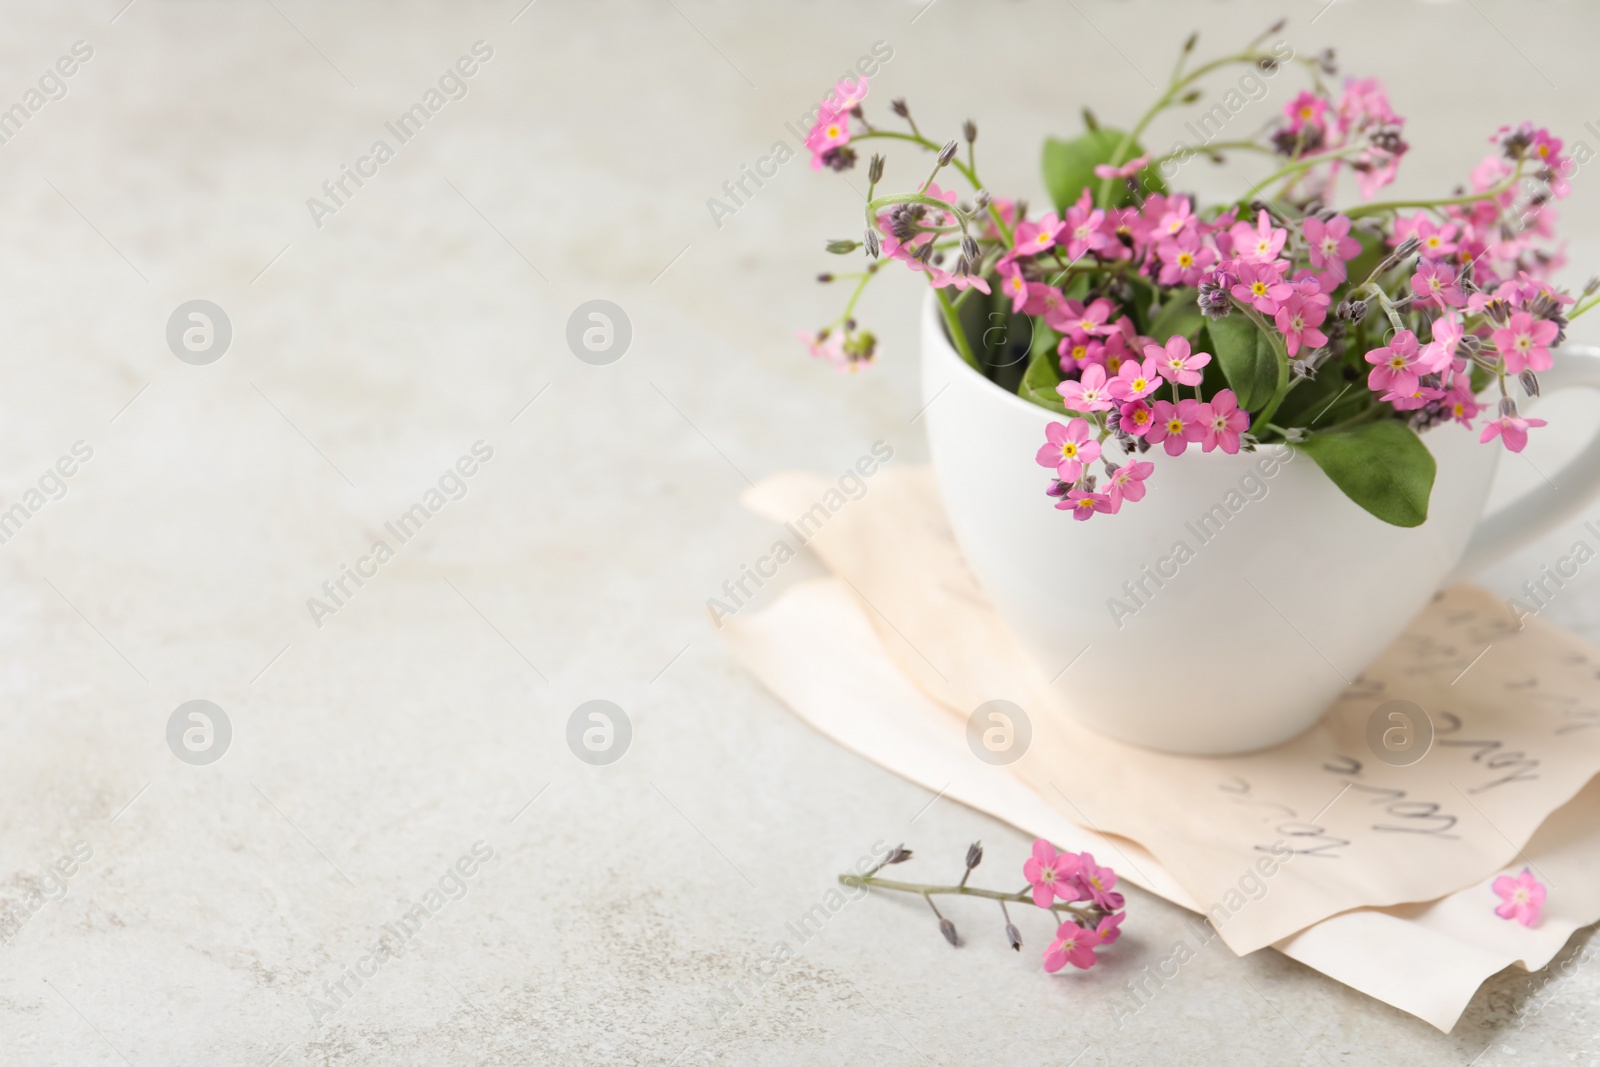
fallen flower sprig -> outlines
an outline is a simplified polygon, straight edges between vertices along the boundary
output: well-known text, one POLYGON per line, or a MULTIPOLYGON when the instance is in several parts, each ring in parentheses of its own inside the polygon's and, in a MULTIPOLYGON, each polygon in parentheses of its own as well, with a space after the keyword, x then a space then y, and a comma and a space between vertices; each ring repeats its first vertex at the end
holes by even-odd
POLYGON ((1006 907, 1007 903, 1032 904, 1060 920, 1053 940, 1043 955, 1045 971, 1054 973, 1068 963, 1083 970, 1096 964, 1095 950, 1113 943, 1120 935, 1124 896, 1114 891, 1118 875, 1110 868, 1097 866, 1091 853, 1059 853, 1047 840, 1035 840, 1032 855, 1022 867, 1029 886, 1013 893, 967 886, 968 878, 984 857, 981 842, 969 846, 963 876, 955 885, 930 885, 876 877, 883 867, 912 859, 912 851, 897 845, 884 860, 865 874, 840 874, 838 879, 842 885, 910 893, 924 897, 938 921, 940 932, 953 947, 960 944, 954 923, 940 912, 932 898, 937 895, 954 895, 990 899, 999 903, 1005 923, 1004 931, 1011 948, 1020 951, 1023 940, 1006 907))

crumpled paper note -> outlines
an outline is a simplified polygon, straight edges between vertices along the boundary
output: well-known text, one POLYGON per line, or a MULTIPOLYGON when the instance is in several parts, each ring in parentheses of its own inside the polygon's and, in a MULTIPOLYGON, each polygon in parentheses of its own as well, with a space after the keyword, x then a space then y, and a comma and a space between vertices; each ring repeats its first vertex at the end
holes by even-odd
MULTIPOLYGON (((1448 1029, 1484 978, 1512 962, 1543 965, 1575 929, 1600 913, 1600 894, 1577 891, 1600 882, 1583 867, 1582 848, 1533 866, 1553 888, 1545 922, 1533 932, 1494 917, 1488 883, 1501 869, 1535 859, 1526 852, 1573 822, 1557 820, 1530 846, 1536 828, 1600 771, 1600 707, 1595 706, 1596 659, 1586 645, 1536 620, 1519 632, 1504 608, 1480 591, 1464 587, 1440 597, 1313 731, 1277 749, 1242 757, 1202 759, 1152 753, 1100 737, 1078 725, 1050 701, 1050 682, 1028 663, 970 575, 949 535, 930 475, 922 468, 882 472, 865 498, 842 507, 808 542, 839 577, 795 588, 768 611, 724 621, 722 631, 736 655, 796 710, 838 740, 914 780, 1072 847, 1103 834, 1128 879, 1208 916, 1228 945, 1240 953, 1271 944, 1332 976, 1448 1029), (1407 699, 1428 710, 1438 734, 1426 758, 1402 768, 1381 761, 1366 737, 1369 714, 1388 699, 1407 699), (968 752, 966 719, 974 708, 999 698, 1025 709, 1033 734, 1024 756, 1001 769, 968 752), (1399 967, 1375 964, 1393 953, 1381 944, 1410 946, 1399 967)), ((748 505, 783 522, 811 508, 831 483, 799 473, 770 479, 745 495, 748 505)))

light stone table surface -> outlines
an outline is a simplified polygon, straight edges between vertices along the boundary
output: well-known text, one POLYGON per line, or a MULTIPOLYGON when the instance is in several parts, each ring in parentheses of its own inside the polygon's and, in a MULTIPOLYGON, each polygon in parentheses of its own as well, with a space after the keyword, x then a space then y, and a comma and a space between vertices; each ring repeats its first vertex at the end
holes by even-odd
MULTIPOLYGON (((1141 111, 1191 27, 1218 51, 1291 14, 1284 37, 1303 53, 1334 44, 1348 70, 1386 76, 1414 147, 1397 191, 1445 190, 1465 175, 1498 125, 1532 116, 1573 137, 1600 111, 1594 8, 1552 4, 1293 3, 718 3, 707 0, 433 4, 88 0, 0 6, 0 107, 10 107, 81 40, 91 53, 0 151, 0 508, 19 501, 77 441, 93 454, 0 550, 0 895, 16 923, 0 947, 0 1063, 9 1064, 1327 1064, 1600 1063, 1600 971, 1587 963, 1556 984, 1509 971, 1488 983, 1450 1036, 1265 950, 1242 960, 1211 946, 1120 1029, 1110 1006, 1183 933, 1184 912, 1134 889, 1125 938, 1095 971, 1047 978, 1037 966, 1046 926, 1024 917, 1025 953, 1010 953, 987 909, 949 905, 968 942, 952 951, 919 901, 876 897, 847 905, 781 966, 764 966, 774 945, 876 841, 906 841, 928 879, 952 876, 972 839, 989 849, 980 874, 1009 886, 1028 848, 1025 836, 904 782, 815 735, 729 660, 707 620, 704 602, 772 543, 769 527, 736 504, 747 481, 795 467, 840 471, 882 438, 904 463, 925 459, 914 366, 916 285, 889 277, 861 308, 884 342, 880 369, 842 377, 805 358, 791 331, 831 318, 842 293, 812 285, 824 239, 860 228, 851 184, 792 160, 729 217, 714 221, 705 201, 779 142, 844 69, 882 40, 894 50, 868 100, 875 116, 900 95, 935 137, 977 118, 981 168, 994 187, 1042 201, 1035 156, 1043 134, 1075 132, 1084 103, 1112 122, 1141 111), (568 350, 567 317, 586 299, 615 301, 633 326, 624 359, 592 367, 568 350), (173 309, 195 298, 219 304, 233 326, 229 350, 209 366, 179 362, 165 340, 173 309), (587 766, 567 747, 568 716, 592 698, 625 708, 633 738, 619 763, 587 766), (223 708, 233 736, 220 762, 193 767, 167 746, 168 717, 195 698, 223 708), (313 1005, 409 908, 439 905, 405 949, 318 1019, 313 1005), (405 544, 385 531, 478 443, 493 454, 405 544), (411 139, 385 130, 480 40, 492 53, 411 139), (385 538, 396 552, 316 621, 306 603, 385 538), (306 201, 358 164, 371 175, 315 216, 306 201), (66 856, 65 896, 42 872, 66 856), (729 984, 749 994, 718 1021, 729 984), (383 138, 394 158, 361 163, 383 138)), ((1564 212, 1573 260, 1600 264, 1600 199, 1583 173, 1564 212)), ((1600 638, 1600 581, 1586 569, 1546 615, 1600 638)), ((1576 537, 1576 522, 1486 576, 1506 594, 1576 537)), ((1548 471, 1594 422, 1580 403, 1528 455, 1548 471)), ((1211 196, 1228 187, 1210 164, 1194 163, 1179 183, 1211 196)), ((1287 98, 1281 85, 1233 121, 1257 128, 1287 98)), ((1506 492, 1537 476, 1509 462, 1506 492)), ((898 180, 925 162, 895 157, 898 180)), ((802 558, 782 582, 818 572, 802 558)), ((1164 118, 1151 143, 1180 135, 1164 118)))

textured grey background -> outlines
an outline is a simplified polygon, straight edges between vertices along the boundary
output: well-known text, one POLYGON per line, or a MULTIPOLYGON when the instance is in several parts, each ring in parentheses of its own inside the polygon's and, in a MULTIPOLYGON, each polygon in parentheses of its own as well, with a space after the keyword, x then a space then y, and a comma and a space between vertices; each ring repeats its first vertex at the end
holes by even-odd
MULTIPOLYGON (((1126 936, 1093 973, 1043 976, 1044 923, 1024 917, 1025 953, 1011 954, 986 908, 949 906, 970 943, 952 952, 918 902, 877 898, 848 905, 720 1025, 718 1001, 877 839, 908 842, 929 879, 953 876, 970 839, 989 846, 983 881, 1009 885, 1027 850, 1024 837, 844 753, 794 719, 727 658, 706 623, 703 602, 771 543, 767 528, 735 503, 747 480, 796 466, 839 471, 882 437, 904 462, 922 458, 913 361, 916 285, 885 278, 861 310, 885 341, 879 370, 843 378, 804 358, 790 332, 831 318, 843 293, 811 286, 823 238, 857 230, 859 202, 847 183, 794 161, 719 229, 704 202, 763 153, 875 39, 895 48, 868 105, 904 94, 931 136, 979 120, 981 169, 994 188, 1042 199, 1034 163, 1042 134, 1074 131, 1085 102, 1111 123, 1140 111, 1194 25, 1211 51, 1245 40, 1282 13, 1301 52, 1337 45, 1347 71, 1385 76, 1414 148, 1396 190, 1420 195, 1461 181, 1498 125, 1533 116, 1571 138, 1600 113, 1594 8, 1552 3, 976 3, 591 3, 351 4, 101 1, 0 5, 0 102, 10 103, 80 38, 95 56, 0 154, 0 506, 9 505, 79 438, 95 456, 0 554, 0 901, 14 904, 78 841, 94 854, 0 951, 0 1059, 9 1064, 635 1063, 639 1064, 1584 1063, 1600 1061, 1594 964, 1551 986, 1512 972, 1491 981, 1450 1037, 1267 951, 1240 961, 1213 944, 1120 1030, 1111 998, 1182 935, 1182 912, 1133 890, 1126 936), (450 104, 320 230, 304 204, 480 38, 495 48, 464 99, 450 104), (481 438, 495 457, 344 609, 316 629, 304 603, 481 438), (496 856, 332 1021, 314 1028, 307 1004, 480 838, 496 856), (633 749, 607 768, 580 764, 563 742, 568 714, 590 698, 617 701, 633 720, 633 749), (567 314, 594 297, 624 306, 635 330, 627 357, 606 368, 581 364, 564 346, 567 314), (233 750, 208 768, 179 763, 163 740, 171 710, 196 697, 216 701, 232 718, 233 750), (196 297, 226 308, 235 339, 217 364, 189 367, 165 348, 166 317, 196 297)), ((1600 194, 1580 175, 1564 217, 1574 259, 1600 264, 1600 194)), ((1600 584, 1586 571, 1548 615, 1600 637, 1600 584)), ((1576 522, 1489 576, 1508 592, 1571 541, 1576 522)), ((1529 457, 1549 471, 1584 428, 1579 404, 1529 457)), ((1214 193, 1224 179, 1200 162, 1179 183, 1214 193)), ((1242 128, 1284 101, 1282 81, 1242 128)), ((1508 486, 1536 476, 1511 462, 1508 486)))

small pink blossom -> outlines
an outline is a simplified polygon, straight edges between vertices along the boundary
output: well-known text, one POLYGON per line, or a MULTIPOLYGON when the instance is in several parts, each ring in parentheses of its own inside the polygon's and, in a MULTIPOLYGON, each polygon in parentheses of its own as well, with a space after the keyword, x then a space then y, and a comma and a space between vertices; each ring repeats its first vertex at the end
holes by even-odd
POLYGON ((1432 341, 1421 349, 1418 365, 1425 373, 1442 373, 1451 367, 1457 346, 1464 336, 1463 325, 1452 315, 1445 315, 1435 320, 1432 325, 1432 341))
POLYGON ((1326 316, 1326 306, 1296 293, 1280 306, 1275 317, 1277 328, 1285 337, 1287 355, 1295 357, 1303 345, 1312 349, 1327 344, 1327 336, 1318 328, 1326 316))
POLYGON ((1164 382, 1160 375, 1158 361, 1150 358, 1140 362, 1131 359, 1121 363, 1117 371, 1117 376, 1109 381, 1108 386, 1111 395, 1122 401, 1139 400, 1153 393, 1164 382))
POLYGON ((969 288, 975 289, 987 295, 991 292, 988 282, 979 275, 953 273, 931 265, 927 269, 930 276, 932 288, 937 289, 952 286, 958 291, 963 291, 969 288))
POLYGON ((1332 270, 1342 280, 1345 276, 1345 263, 1359 256, 1362 249, 1359 241, 1350 236, 1351 220, 1343 215, 1336 215, 1326 222, 1314 216, 1305 219, 1301 229, 1307 244, 1310 263, 1315 268, 1332 270))
POLYGON ((1441 262, 1423 259, 1410 281, 1411 287, 1423 307, 1432 302, 1441 309, 1465 306, 1466 296, 1457 284, 1455 270, 1441 262))
POLYGON ((1115 325, 1118 332, 1107 333, 1105 342, 1098 347, 1097 354, 1092 357, 1092 361, 1100 363, 1105 369, 1109 377, 1117 375, 1125 363, 1138 360, 1136 354, 1129 350, 1125 337, 1132 332, 1131 321, 1124 315, 1115 325), (1127 327, 1125 332, 1121 327, 1127 327))
POLYGON ((1321 130, 1328 107, 1328 101, 1308 91, 1303 90, 1285 106, 1285 113, 1290 123, 1289 128, 1291 132, 1299 132, 1308 126, 1321 130))
POLYGON ((1481 409, 1469 387, 1465 382, 1459 380, 1455 387, 1448 393, 1445 404, 1446 409, 1454 420, 1463 425, 1470 426, 1473 419, 1481 409))
POLYGON ((1417 410, 1446 395, 1445 390, 1420 385, 1408 394, 1395 391, 1387 392, 1379 397, 1380 401, 1389 403, 1398 411, 1417 410))
POLYGON ((1086 419, 1074 418, 1067 424, 1052 422, 1045 427, 1047 440, 1035 456, 1039 465, 1055 469, 1059 478, 1068 483, 1076 482, 1086 466, 1100 456, 1100 444, 1092 437, 1092 428, 1086 419))
POLYGON ((1120 466, 1109 476, 1107 489, 1108 495, 1114 504, 1119 506, 1122 500, 1136 502, 1143 499, 1146 491, 1144 481, 1153 471, 1154 465, 1147 461, 1133 461, 1120 466))
POLYGON ((1069 260, 1077 260, 1089 252, 1105 248, 1113 239, 1101 230, 1105 219, 1105 211, 1091 207, 1090 193, 1086 188, 1079 200, 1068 210, 1065 222, 1065 250, 1069 260))
POLYGON ((1086 367, 1092 362, 1099 362, 1103 352, 1104 344, 1099 342, 1092 342, 1086 337, 1075 339, 1067 334, 1058 344, 1059 365, 1063 373, 1069 373, 1077 369, 1086 367))
POLYGON ((1095 931, 1087 930, 1069 918, 1059 926, 1055 938, 1043 955, 1045 971, 1051 973, 1059 972, 1068 962, 1077 968, 1087 970, 1096 964, 1094 949, 1100 945, 1100 939, 1095 931))
POLYGON ((1162 241, 1157 245, 1157 254, 1163 263, 1158 280, 1164 286, 1184 285, 1196 286, 1204 273, 1219 258, 1215 249, 1201 243, 1193 234, 1162 241))
POLYGON ((1094 904, 1107 911, 1116 911, 1122 908, 1125 902, 1122 894, 1113 892, 1118 880, 1115 871, 1108 867, 1098 867, 1091 853, 1085 852, 1080 854, 1079 880, 1084 886, 1094 904))
POLYGON ((819 333, 806 330, 797 330, 794 336, 807 346, 807 350, 812 357, 825 359, 840 371, 860 370, 860 365, 851 362, 844 350, 845 335, 843 330, 826 330, 819 333))
POLYGON ((1159 400, 1154 403, 1151 412, 1151 425, 1145 436, 1153 444, 1162 444, 1168 455, 1176 456, 1182 453, 1190 442, 1202 440, 1204 432, 1204 420, 1200 402, 1193 399, 1184 399, 1175 404, 1159 400))
POLYGON ((1034 840, 1032 855, 1024 864, 1024 876, 1033 888, 1034 901, 1039 908, 1049 908, 1056 898, 1071 901, 1080 899, 1080 891, 1074 883, 1080 867, 1079 856, 1071 853, 1058 853, 1051 843, 1042 838, 1034 840))
POLYGON ((1418 389, 1417 363, 1419 358, 1418 343, 1413 332, 1409 330, 1402 330, 1395 333, 1388 346, 1377 348, 1366 353, 1365 361, 1374 366, 1368 378, 1369 388, 1374 391, 1392 391, 1407 395, 1418 389))
POLYGON ((1148 156, 1140 156, 1119 167, 1114 167, 1108 164, 1098 164, 1093 168, 1094 176, 1103 179, 1125 179, 1136 175, 1149 163, 1148 156))
POLYGON ((1538 922, 1546 896, 1546 887, 1539 882, 1528 869, 1524 868, 1519 876, 1501 875, 1491 884, 1494 891, 1503 901, 1495 910, 1496 915, 1507 920, 1513 919, 1530 928, 1538 922))
POLYGON ((1547 426, 1546 420, 1508 416, 1503 416, 1487 422, 1480 436, 1480 443, 1487 443, 1499 435, 1504 445, 1510 452, 1522 452, 1527 442, 1527 429, 1547 426))
POLYGON ((1198 232, 1198 219, 1192 212, 1190 201, 1187 197, 1176 197, 1166 203, 1167 209, 1160 217, 1156 230, 1161 237, 1172 239, 1184 234, 1198 232))
POLYGON ((1238 283, 1231 288, 1232 296, 1242 304, 1246 304, 1265 314, 1271 315, 1277 312, 1280 302, 1287 299, 1295 292, 1295 288, 1282 280, 1282 264, 1275 262, 1264 263, 1240 262, 1238 266, 1238 283))
POLYGON ((1420 211, 1410 218, 1397 217, 1394 226, 1393 244, 1398 245, 1411 236, 1418 237, 1418 253, 1425 259, 1432 260, 1442 259, 1455 253, 1459 247, 1454 239, 1459 231, 1457 224, 1448 222, 1436 225, 1424 212, 1420 211))
POLYGON ((1120 926, 1125 918, 1125 912, 1119 912, 1114 914, 1105 916, 1101 919, 1095 931, 1102 945, 1108 945, 1114 943, 1120 936, 1120 926))
POLYGON ((1521 311, 1511 314, 1507 327, 1493 330, 1493 339, 1497 349, 1505 361, 1507 372, 1518 375, 1525 369, 1540 371, 1551 368, 1553 361, 1548 345, 1553 342, 1559 330, 1555 322, 1535 319, 1529 312, 1521 311))
POLYGON ((868 95, 868 80, 865 76, 855 79, 846 77, 839 80, 827 98, 828 106, 831 106, 835 113, 843 113, 861 105, 868 95))
POLYGON ((1106 335, 1115 331, 1118 327, 1108 324, 1108 320, 1115 309, 1110 300, 1102 297, 1093 301, 1086 308, 1081 302, 1068 300, 1065 304, 1064 311, 1054 328, 1074 338, 1083 338, 1106 335))
POLYGON ((1153 418, 1151 406, 1142 401, 1135 401, 1121 405, 1119 413, 1119 427, 1121 431, 1135 437, 1144 437, 1151 427, 1153 418))
POLYGON ((1013 251, 1013 256, 1030 256, 1047 251, 1058 243, 1058 236, 1063 228, 1063 224, 1055 213, 1044 215, 1038 222, 1024 221, 1016 227, 1013 251))
POLYGON ((1026 281, 1018 267, 1014 263, 1001 265, 997 269, 997 273, 1000 277, 1002 292, 1012 300, 1013 313, 1033 315, 1040 314, 1044 309, 1047 294, 1051 291, 1051 287, 1043 283, 1026 281))
POLYGON ((1058 510, 1072 509, 1074 520, 1085 521, 1098 512, 1114 513, 1120 504, 1120 500, 1114 501, 1109 495, 1073 489, 1067 493, 1066 498, 1055 505, 1058 510))
POLYGON ((1107 378, 1104 368, 1097 364, 1092 364, 1083 369, 1080 380, 1063 381, 1056 386, 1065 406, 1071 411, 1080 413, 1109 410, 1113 405, 1113 395, 1107 384, 1107 378))
POLYGON ((1233 256, 1248 262, 1269 263, 1276 259, 1283 247, 1287 238, 1287 230, 1272 227, 1270 215, 1265 210, 1258 212, 1256 228, 1244 222, 1235 223, 1228 231, 1233 243, 1233 256))
POLYGON ((1176 334, 1169 338, 1164 347, 1152 344, 1145 347, 1144 352, 1145 358, 1157 360, 1161 375, 1169 381, 1185 385, 1200 385, 1202 368, 1211 362, 1211 355, 1204 353, 1191 353, 1191 345, 1183 335, 1176 334))
POLYGON ((1240 434, 1249 429, 1250 418, 1247 412, 1238 409, 1236 395, 1230 388, 1218 391, 1211 401, 1201 405, 1202 437, 1202 450, 1208 452, 1220 447, 1226 454, 1237 454, 1240 449, 1240 434))
POLYGON ((823 155, 829 151, 847 144, 851 138, 848 113, 836 111, 825 102, 818 118, 805 139, 805 147, 812 152, 811 169, 819 170, 824 166, 823 155))

